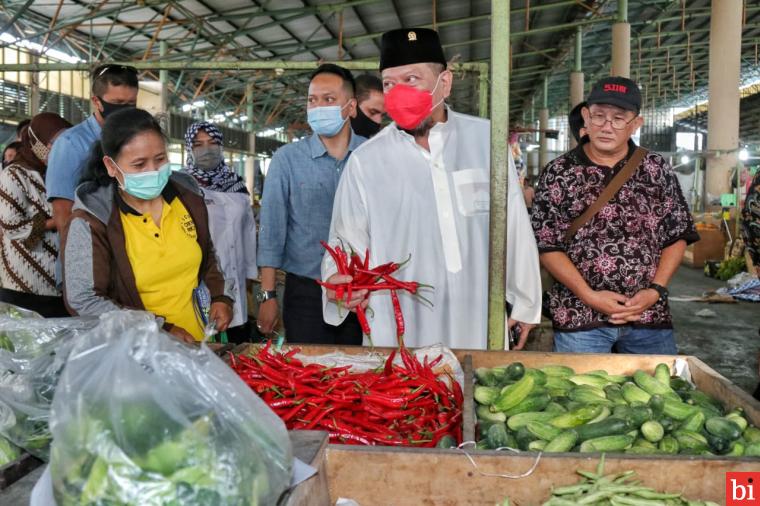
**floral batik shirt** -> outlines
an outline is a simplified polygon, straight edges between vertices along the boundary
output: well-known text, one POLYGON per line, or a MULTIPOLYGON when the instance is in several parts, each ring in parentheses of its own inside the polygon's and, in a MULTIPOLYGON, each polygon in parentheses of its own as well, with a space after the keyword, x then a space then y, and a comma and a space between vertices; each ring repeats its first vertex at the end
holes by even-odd
MULTIPOLYGON (((630 140, 628 156, 612 168, 598 165, 590 161, 581 145, 552 161, 541 174, 532 212, 532 224, 540 253, 564 251, 592 289, 613 291, 630 297, 648 286, 654 278, 663 249, 681 240, 691 243, 700 239, 674 171, 660 154, 649 152, 633 175, 610 201, 565 244, 564 235, 574 221, 595 201, 608 183, 623 167, 636 148, 630 140)), ((607 316, 585 305, 570 289, 557 282, 549 292, 549 306, 555 331, 577 331, 610 325, 607 316)), ((645 312, 635 326, 654 328, 672 328, 672 321, 667 302, 659 301, 645 312)))
POLYGON ((755 176, 748 191, 742 213, 743 233, 745 244, 753 263, 756 267, 760 267, 760 171, 755 176))

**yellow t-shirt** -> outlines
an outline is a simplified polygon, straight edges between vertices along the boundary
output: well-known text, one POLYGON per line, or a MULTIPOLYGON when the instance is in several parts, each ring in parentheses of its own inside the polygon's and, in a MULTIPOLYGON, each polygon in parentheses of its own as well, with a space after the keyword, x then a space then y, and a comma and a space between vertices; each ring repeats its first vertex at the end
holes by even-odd
POLYGON ((120 213, 125 236, 127 254, 135 276, 137 290, 146 309, 158 316, 164 317, 168 323, 181 327, 199 341, 203 338, 203 325, 197 312, 192 292, 197 288, 199 271, 202 260, 202 252, 197 240, 196 228, 191 216, 178 197, 171 195, 169 202, 164 201, 159 228, 149 214, 141 215, 120 201, 120 213))

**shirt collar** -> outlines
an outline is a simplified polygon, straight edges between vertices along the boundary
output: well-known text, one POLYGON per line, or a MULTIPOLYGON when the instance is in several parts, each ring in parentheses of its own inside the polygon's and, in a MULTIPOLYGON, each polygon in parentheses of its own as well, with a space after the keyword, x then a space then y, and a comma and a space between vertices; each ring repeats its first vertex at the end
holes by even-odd
MULTIPOLYGON (((309 138, 308 142, 312 159, 315 159, 327 154, 327 150, 318 134, 314 133, 309 138)), ((346 157, 363 143, 365 139, 359 136, 350 129, 350 138, 348 150, 346 157)))
POLYGON ((90 129, 91 129, 94 134, 98 137, 100 137, 102 129, 102 128, 94 114, 93 114, 86 120, 90 129))
MULTIPOLYGON (((583 147, 586 144, 590 142, 589 136, 584 136, 574 150, 577 157, 581 163, 587 166, 595 166, 599 165, 589 159, 583 147)), ((620 165, 624 161, 630 158, 633 154, 637 146, 632 139, 628 139, 628 152, 625 157, 616 164, 616 166, 620 165)))
MULTIPOLYGON (((114 184, 114 193, 116 202, 121 212, 125 214, 129 214, 137 216, 142 216, 142 214, 129 205, 123 198, 118 190, 118 185, 114 184)), ((161 194, 163 198, 167 203, 171 203, 178 195, 178 194, 173 184, 169 183, 168 182, 161 194)))

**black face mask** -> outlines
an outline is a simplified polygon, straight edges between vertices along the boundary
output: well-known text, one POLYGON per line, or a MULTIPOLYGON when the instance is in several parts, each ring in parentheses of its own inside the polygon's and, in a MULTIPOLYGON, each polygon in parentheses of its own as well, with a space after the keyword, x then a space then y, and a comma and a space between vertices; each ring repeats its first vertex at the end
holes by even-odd
POLYGON ((137 105, 129 104, 116 104, 105 101, 102 97, 98 97, 102 105, 103 109, 100 113, 104 120, 112 114, 121 110, 135 108, 137 105))
POLYGON ((381 124, 375 122, 365 115, 361 108, 357 106, 357 115, 355 118, 351 118, 351 125, 354 132, 359 135, 364 137, 369 138, 377 134, 381 128, 381 124))

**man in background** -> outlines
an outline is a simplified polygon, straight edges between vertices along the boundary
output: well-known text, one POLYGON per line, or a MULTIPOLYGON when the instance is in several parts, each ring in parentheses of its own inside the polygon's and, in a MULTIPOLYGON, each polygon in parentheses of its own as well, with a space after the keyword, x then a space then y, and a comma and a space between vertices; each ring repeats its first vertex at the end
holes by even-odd
POLYGON ((382 126, 381 124, 385 110, 382 82, 378 77, 367 74, 356 77, 356 97, 358 104, 356 117, 351 119, 351 125, 354 132, 359 135, 366 138, 370 138, 379 132, 382 126))

